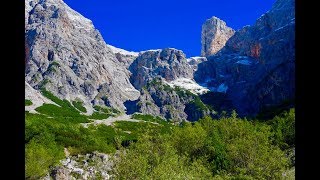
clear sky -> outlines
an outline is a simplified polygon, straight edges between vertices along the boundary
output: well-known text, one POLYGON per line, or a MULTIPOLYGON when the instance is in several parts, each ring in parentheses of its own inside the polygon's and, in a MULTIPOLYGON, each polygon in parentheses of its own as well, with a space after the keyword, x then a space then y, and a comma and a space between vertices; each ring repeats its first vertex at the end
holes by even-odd
POLYGON ((216 16, 225 21, 229 27, 237 30, 246 25, 254 24, 256 19, 271 8, 275 0, 64 0, 69 6, 80 13, 84 16, 92 20, 94 25, 101 33, 106 43, 130 51, 140 51, 150 49, 158 49, 171 47, 183 50, 187 57, 196 56, 200 56, 201 46, 201 27, 205 20, 213 16, 216 16))

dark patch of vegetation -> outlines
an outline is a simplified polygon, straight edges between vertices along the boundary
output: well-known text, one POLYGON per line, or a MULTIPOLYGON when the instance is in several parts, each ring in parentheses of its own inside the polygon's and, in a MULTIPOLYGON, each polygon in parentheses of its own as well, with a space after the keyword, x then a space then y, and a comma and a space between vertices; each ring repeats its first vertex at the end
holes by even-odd
POLYGON ((57 70, 55 69, 60 67, 60 64, 58 62, 54 61, 53 62, 49 64, 48 69, 47 71, 50 72, 56 72, 57 70))
POLYGON ((147 101, 146 104, 147 106, 151 106, 153 104, 149 101, 147 101))
POLYGON ((188 97, 196 97, 198 96, 194 94, 190 91, 185 89, 180 88, 182 87, 176 86, 175 86, 174 90, 179 96, 179 97, 183 98, 188 97))
POLYGON ((80 111, 86 113, 87 111, 85 107, 83 106, 83 102, 79 101, 72 101, 73 106, 79 110, 80 111))
POLYGON ((271 120, 267 121, 267 124, 271 125, 273 134, 273 140, 274 144, 280 147, 281 149, 286 150, 295 146, 295 111, 294 109, 290 109, 289 111, 282 112, 280 115, 276 116, 271 120))
POLYGON ((25 99, 25 106, 31 106, 33 104, 31 100, 25 99))
POLYGON ((46 88, 41 88, 41 91, 42 95, 46 97, 62 107, 67 108, 71 110, 77 111, 71 104, 68 100, 62 100, 57 97, 50 92, 45 89, 46 88))
POLYGON ((92 107, 98 112, 94 112, 91 116, 88 117, 91 119, 106 119, 111 116, 115 116, 120 114, 122 112, 116 109, 111 107, 108 107, 104 106, 106 107, 96 105, 96 106, 92 107))
POLYGON ((190 102, 190 104, 192 104, 195 108, 195 110, 200 111, 207 111, 209 109, 201 100, 198 96, 196 96, 193 101, 190 102))
POLYGON ((93 107, 96 111, 108 114, 114 113, 115 114, 119 114, 122 112, 114 108, 105 106, 100 106, 96 105, 93 107))
POLYGON ((229 114, 231 113, 232 109, 232 104, 231 99, 230 101, 225 93, 215 92, 208 92, 199 96, 202 102, 212 109, 220 113, 223 111, 224 111, 229 114))
POLYGON ((276 106, 263 107, 257 115, 256 118, 262 120, 266 120, 271 119, 276 116, 281 114, 284 111, 289 110, 289 109, 294 107, 294 100, 290 99, 284 101, 283 102, 276 106))

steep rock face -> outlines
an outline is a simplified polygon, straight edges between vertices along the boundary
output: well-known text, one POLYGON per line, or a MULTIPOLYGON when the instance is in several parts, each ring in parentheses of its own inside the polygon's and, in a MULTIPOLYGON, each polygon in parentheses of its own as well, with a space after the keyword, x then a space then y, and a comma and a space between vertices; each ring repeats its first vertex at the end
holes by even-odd
POLYGON ((201 56, 205 56, 206 57, 212 55, 216 53, 224 47, 229 38, 233 36, 235 32, 232 28, 228 27, 225 22, 214 16, 211 18, 206 20, 204 24, 202 26, 201 39, 202 47, 201 52, 201 56))
POLYGON ((207 58, 205 57, 191 57, 187 59, 187 61, 191 67, 192 67, 194 72, 198 69, 198 65, 203 62, 207 61, 207 58))
POLYGON ((135 88, 140 89, 149 81, 158 76, 163 78, 168 81, 171 81, 181 77, 193 79, 193 71, 192 67, 188 63, 184 53, 180 50, 172 48, 167 48, 160 50, 152 50, 146 51, 140 54, 134 61, 130 66, 129 69, 132 73, 130 80, 135 88))
POLYGON ((61 0, 44 0, 40 1, 34 0, 26 0, 26 19, 25 32, 27 61, 25 79, 33 88, 37 89, 44 87, 60 98, 71 100, 78 98, 82 99, 87 104, 105 104, 120 109, 125 109, 123 102, 127 100, 136 100, 139 96, 139 92, 130 84, 129 79, 130 72, 123 66, 119 62, 112 50, 107 46, 98 30, 95 29, 92 22, 70 8, 61 0))
POLYGON ((261 16, 253 26, 246 26, 242 29, 236 32, 229 40, 224 48, 220 52, 213 56, 209 57, 207 61, 198 65, 198 69, 195 73, 194 77, 197 82, 208 87, 213 91, 224 92, 227 101, 232 101, 233 108, 235 108, 240 115, 254 115, 262 109, 268 107, 278 105, 285 101, 289 101, 294 100, 295 84, 295 13, 294 9, 295 5, 295 0, 277 0, 270 11, 261 16))
POLYGON ((185 121, 183 120, 195 121, 207 115, 211 115, 213 112, 207 107, 202 102, 199 97, 187 90, 177 87, 173 88, 168 85, 163 78, 157 77, 150 81, 141 89, 141 95, 139 99, 131 105, 130 109, 134 109, 139 112, 146 114, 150 114, 156 116, 160 116, 167 119, 172 119, 176 121, 185 121))

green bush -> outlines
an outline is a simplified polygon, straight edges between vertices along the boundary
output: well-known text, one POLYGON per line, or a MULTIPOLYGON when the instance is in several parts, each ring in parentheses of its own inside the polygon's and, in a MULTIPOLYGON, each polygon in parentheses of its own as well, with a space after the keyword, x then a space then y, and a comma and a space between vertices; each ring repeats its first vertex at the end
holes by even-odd
POLYGON ((174 148, 170 144, 170 137, 165 135, 159 135, 157 132, 151 131, 146 133, 140 138, 138 142, 132 145, 126 152, 120 154, 120 158, 116 159, 115 167, 113 170, 113 174, 116 174, 115 179, 184 179, 208 179, 212 178, 211 174, 205 167, 201 162, 196 161, 193 163, 189 163, 187 159, 183 156, 179 156, 174 148))
POLYGON ((73 106, 79 110, 80 111, 86 113, 87 111, 85 107, 83 106, 83 102, 79 101, 72 101, 73 106))
POLYGON ((31 100, 25 99, 25 106, 31 106, 33 104, 31 100))
POLYGON ((50 92, 45 89, 46 88, 41 88, 41 91, 42 95, 43 95, 57 104, 62 107, 67 108, 71 110, 77 111, 71 104, 68 100, 62 100, 55 96, 50 92))
POLYGON ((208 110, 208 108, 201 100, 197 95, 194 100, 189 103, 192 104, 193 104, 197 110, 204 111, 208 110))
POLYGON ((105 106, 101 106, 95 105, 93 108, 97 111, 103 113, 110 114, 114 113, 112 114, 119 114, 122 112, 114 108, 105 106))
POLYGON ((64 154, 62 146, 56 144, 54 140, 53 134, 43 133, 41 135, 38 139, 32 139, 27 145, 26 143, 25 160, 26 158, 25 165, 25 172, 26 178, 35 179, 37 179, 45 175, 48 171, 50 167, 58 164, 60 160, 64 158, 64 154))
POLYGON ((275 117, 271 120, 267 122, 272 125, 272 129, 273 134, 274 132, 273 141, 275 144, 283 149, 286 149, 294 147, 295 141, 295 109, 291 109, 288 111, 284 112, 278 116, 275 117))

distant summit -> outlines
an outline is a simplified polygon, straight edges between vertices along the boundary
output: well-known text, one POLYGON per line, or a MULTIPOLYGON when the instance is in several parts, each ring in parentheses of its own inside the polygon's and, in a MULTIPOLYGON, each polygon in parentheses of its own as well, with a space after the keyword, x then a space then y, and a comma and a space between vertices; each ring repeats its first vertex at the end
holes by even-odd
POLYGON ((232 28, 228 27, 225 22, 218 18, 214 16, 211 18, 206 20, 204 24, 202 25, 201 40, 202 47, 201 52, 201 56, 207 57, 216 53, 225 46, 225 45, 229 38, 233 36, 235 32, 232 28))

